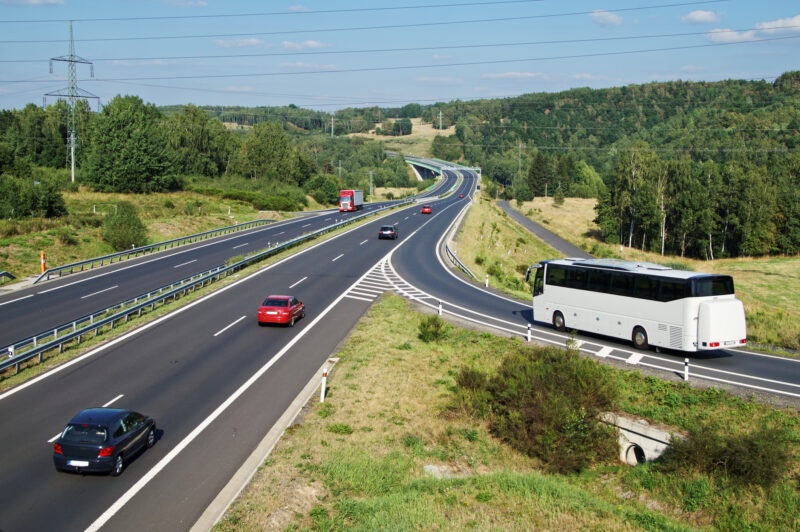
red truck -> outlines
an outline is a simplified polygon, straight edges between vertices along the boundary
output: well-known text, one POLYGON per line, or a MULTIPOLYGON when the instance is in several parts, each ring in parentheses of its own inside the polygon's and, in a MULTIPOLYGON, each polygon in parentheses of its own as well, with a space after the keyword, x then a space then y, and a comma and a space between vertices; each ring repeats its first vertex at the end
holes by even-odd
POLYGON ((339 212, 355 211, 358 210, 363 209, 363 190, 351 190, 341 190, 339 196, 339 212))

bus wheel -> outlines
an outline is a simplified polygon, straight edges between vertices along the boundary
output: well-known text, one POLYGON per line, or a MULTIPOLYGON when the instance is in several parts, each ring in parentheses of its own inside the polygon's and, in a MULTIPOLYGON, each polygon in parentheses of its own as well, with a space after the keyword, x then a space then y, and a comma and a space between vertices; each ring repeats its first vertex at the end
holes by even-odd
POLYGON ((558 331, 562 331, 566 330, 565 321, 562 313, 557 311, 553 314, 553 318, 552 320, 554 328, 558 331))
POLYGON ((632 337, 632 343, 637 349, 646 350, 649 348, 648 339, 645 329, 637 325, 633 330, 632 337))

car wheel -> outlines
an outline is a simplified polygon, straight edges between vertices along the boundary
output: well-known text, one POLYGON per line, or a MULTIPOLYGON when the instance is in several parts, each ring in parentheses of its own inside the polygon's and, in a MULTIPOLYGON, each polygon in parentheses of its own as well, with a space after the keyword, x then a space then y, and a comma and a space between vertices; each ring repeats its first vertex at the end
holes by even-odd
POLYGON ((645 329, 637 325, 633 330, 632 335, 632 342, 634 346, 638 349, 645 350, 649 349, 648 337, 645 329))
POLYGON ((306 309, 302 309, 300 317, 303 318, 305 318, 306 315, 305 310, 306 309))
POLYGON ((558 331, 564 331, 566 327, 564 318, 562 313, 558 311, 554 313, 552 320, 554 328, 558 331))
POLYGON ((293 315, 290 319, 289 323, 289 327, 293 327, 295 324, 295 318, 293 315))
POLYGON ((148 433, 147 438, 146 445, 147 449, 152 448, 155 442, 155 432, 154 428, 151 428, 148 433))
POLYGON ((113 468, 110 475, 115 477, 121 474, 124 468, 124 461, 123 456, 120 454, 115 457, 113 468))

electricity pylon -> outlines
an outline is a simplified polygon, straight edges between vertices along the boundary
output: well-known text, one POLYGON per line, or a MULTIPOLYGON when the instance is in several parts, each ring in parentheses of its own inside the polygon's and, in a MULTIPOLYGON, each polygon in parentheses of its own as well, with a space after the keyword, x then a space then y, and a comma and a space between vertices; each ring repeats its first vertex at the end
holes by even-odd
POLYGON ((70 159, 71 177, 71 182, 75 183, 75 162, 76 130, 75 103, 78 98, 85 99, 93 98, 99 100, 98 96, 77 87, 76 74, 76 64, 80 63, 90 65, 91 77, 94 75, 93 68, 93 64, 89 61, 76 55, 75 56, 72 24, 70 20, 69 31, 69 51, 68 55, 51 58, 50 69, 52 74, 52 61, 60 61, 68 63, 68 87, 57 91, 45 94, 45 96, 66 97, 68 101, 69 108, 68 139, 70 159))

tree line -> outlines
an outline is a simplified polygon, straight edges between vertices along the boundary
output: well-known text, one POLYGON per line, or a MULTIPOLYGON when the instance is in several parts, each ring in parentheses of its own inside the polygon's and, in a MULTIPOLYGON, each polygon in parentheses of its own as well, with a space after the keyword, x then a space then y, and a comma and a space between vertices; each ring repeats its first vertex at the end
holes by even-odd
MULTIPOLYGON (((379 186, 413 187, 407 168, 402 159, 387 158, 381 143, 341 136, 331 137, 320 130, 304 130, 282 120, 262 121, 251 127, 231 127, 197 106, 189 105, 164 111, 133 96, 116 96, 98 113, 93 113, 85 102, 78 101, 75 111, 77 139, 75 153, 78 183, 102 192, 143 193, 191 189, 250 202, 257 208, 267 210, 296 210, 305 206, 308 195, 323 204, 335 204, 340 188, 379 186)), ((69 185, 45 170, 69 166, 69 109, 64 101, 43 108, 30 104, 20 111, 0 110, 0 217, 14 219, 29 216, 59 216, 65 213, 59 190, 69 185)))
MULTIPOLYGON (((667 254, 704 258, 800 253, 800 162, 800 72, 787 72, 774 81, 666 82, 602 89, 579 88, 557 93, 533 93, 510 98, 413 104, 395 108, 348 108, 326 113, 293 106, 249 108, 187 105, 158 108, 133 96, 117 96, 96 114, 83 101, 76 106, 77 160, 81 183, 100 190, 140 193, 189 187, 209 193, 234 195, 267 210, 301 208, 308 194, 323 204, 333 203, 339 187, 403 186, 411 184, 402 158, 386 158, 382 143, 347 137, 345 133, 375 130, 393 134, 407 134, 413 117, 455 132, 434 137, 431 149, 435 158, 481 167, 489 188, 499 196, 523 201, 538 197, 597 197, 597 222, 604 240, 667 254)), ((57 216, 62 208, 50 196, 58 192, 37 169, 65 167, 68 155, 67 128, 69 109, 63 101, 45 108, 30 105, 20 111, 0 111, 0 192, 0 216, 7 217, 36 215, 57 216)))

